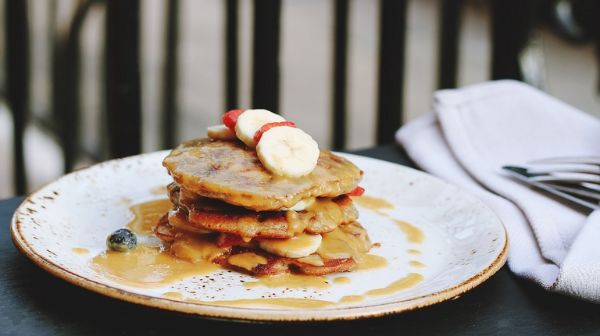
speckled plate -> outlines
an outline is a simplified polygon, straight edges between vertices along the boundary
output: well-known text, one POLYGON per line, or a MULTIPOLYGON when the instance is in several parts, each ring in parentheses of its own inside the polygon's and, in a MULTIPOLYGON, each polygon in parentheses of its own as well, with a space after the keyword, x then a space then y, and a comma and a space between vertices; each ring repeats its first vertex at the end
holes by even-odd
POLYGON ((360 213, 359 222, 367 229, 372 241, 381 244, 370 252, 386 259, 387 268, 329 275, 324 278, 328 288, 247 287, 257 278, 231 271, 218 271, 208 276, 194 276, 158 288, 141 288, 127 285, 100 274, 90 266, 91 259, 105 250, 105 239, 108 234, 131 220, 130 206, 164 197, 164 187, 171 181, 161 162, 168 152, 162 151, 102 163, 66 175, 31 194, 17 209, 12 219, 11 230, 14 243, 21 252, 46 271, 78 286, 115 298, 143 305, 207 317, 249 321, 302 321, 355 319, 397 313, 433 304, 456 297, 480 284, 491 276, 504 264, 507 254, 507 236, 501 221, 486 205, 463 190, 422 172, 387 162, 354 155, 340 154, 351 160, 365 172, 362 186, 367 190, 363 199, 354 198, 360 213), (317 307, 309 304, 300 309, 282 303, 304 302, 319 303, 317 307))

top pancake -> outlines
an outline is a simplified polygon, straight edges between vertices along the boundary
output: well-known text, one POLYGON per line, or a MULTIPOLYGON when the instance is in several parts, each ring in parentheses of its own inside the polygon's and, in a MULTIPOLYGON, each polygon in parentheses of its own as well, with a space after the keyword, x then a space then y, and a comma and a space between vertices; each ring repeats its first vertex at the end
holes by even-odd
POLYGON ((168 170, 176 184, 200 196, 222 200, 231 204, 259 211, 270 211, 292 206, 302 199, 310 197, 333 197, 348 193, 357 187, 362 178, 362 171, 351 162, 322 149, 316 167, 310 174, 300 177, 284 177, 275 175, 268 171, 258 159, 255 149, 249 149, 241 141, 220 141, 202 138, 189 141, 180 144, 163 160, 163 164, 168 170))

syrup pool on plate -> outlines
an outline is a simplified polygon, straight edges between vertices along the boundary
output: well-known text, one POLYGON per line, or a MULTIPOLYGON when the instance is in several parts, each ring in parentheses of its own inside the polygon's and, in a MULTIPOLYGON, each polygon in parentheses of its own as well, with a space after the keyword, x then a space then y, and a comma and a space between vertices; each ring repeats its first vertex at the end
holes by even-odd
MULTIPOLYGON (((106 278, 121 284, 137 288, 170 288, 162 294, 164 298, 183 301, 215 305, 238 306, 277 306, 291 308, 321 308, 360 303, 368 298, 391 295, 414 287, 423 281, 423 276, 415 270, 428 266, 420 262, 412 259, 407 262, 412 271, 397 279, 393 279, 388 286, 373 288, 366 288, 361 293, 343 296, 339 301, 335 302, 313 298, 262 297, 253 299, 225 300, 199 300, 172 289, 174 284, 191 277, 206 277, 216 272, 223 271, 221 266, 202 260, 191 262, 180 260, 164 249, 163 242, 154 239, 153 228, 163 214, 171 208, 171 201, 162 199, 131 205, 128 210, 133 214, 133 219, 125 226, 138 236, 140 242, 136 248, 126 253, 107 250, 91 259, 90 267, 106 278)), ((330 290, 332 286, 352 286, 351 273, 375 272, 388 266, 388 260, 375 254, 366 254, 359 264, 359 268, 354 272, 347 272, 322 276, 311 276, 290 274, 275 276, 254 276, 251 281, 242 281, 239 285, 249 290, 260 288, 284 288, 288 290, 300 290, 309 289, 315 292, 330 290)), ((383 219, 391 220, 406 237, 407 241, 416 246, 421 245, 425 234, 418 228, 408 223, 390 217, 385 211, 395 208, 392 204, 383 199, 370 196, 353 197, 354 202, 368 211, 372 211, 383 219)), ((408 255, 418 256, 422 253, 413 246, 404 253, 408 255)), ((73 253, 84 253, 85 248, 73 249, 73 253)), ((373 242, 377 245, 372 249, 377 249, 378 242, 373 242)))

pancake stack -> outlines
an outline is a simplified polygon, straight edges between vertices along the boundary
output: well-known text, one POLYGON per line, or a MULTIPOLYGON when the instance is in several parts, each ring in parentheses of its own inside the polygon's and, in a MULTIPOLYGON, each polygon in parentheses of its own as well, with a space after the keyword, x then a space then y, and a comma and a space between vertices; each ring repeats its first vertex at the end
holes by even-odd
POLYGON ((251 274, 266 275, 297 273, 317 276, 330 273, 354 270, 358 265, 362 256, 370 250, 372 244, 365 229, 357 222, 358 212, 348 194, 356 190, 362 178, 362 171, 349 161, 321 148, 316 165, 310 173, 302 176, 280 176, 265 168, 254 149, 239 140, 220 140, 204 138, 185 142, 176 147, 162 162, 174 180, 168 187, 168 194, 173 205, 155 227, 155 234, 166 242, 166 248, 177 258, 191 262, 204 260, 251 274))

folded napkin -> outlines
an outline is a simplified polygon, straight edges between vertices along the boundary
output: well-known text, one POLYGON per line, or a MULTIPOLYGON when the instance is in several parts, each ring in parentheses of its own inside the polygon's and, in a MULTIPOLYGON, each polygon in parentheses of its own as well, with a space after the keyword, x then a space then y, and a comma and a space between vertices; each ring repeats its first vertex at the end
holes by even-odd
POLYGON ((560 156, 600 156, 600 120, 576 109, 524 83, 508 80, 483 83, 454 90, 441 90, 434 94, 434 111, 409 122, 397 131, 396 139, 419 168, 462 188, 477 196, 494 210, 506 227, 509 239, 508 267, 516 275, 529 279, 550 291, 561 293, 600 304, 600 211, 591 212, 551 198, 511 178, 501 167, 505 165, 526 165, 530 160, 560 156))

